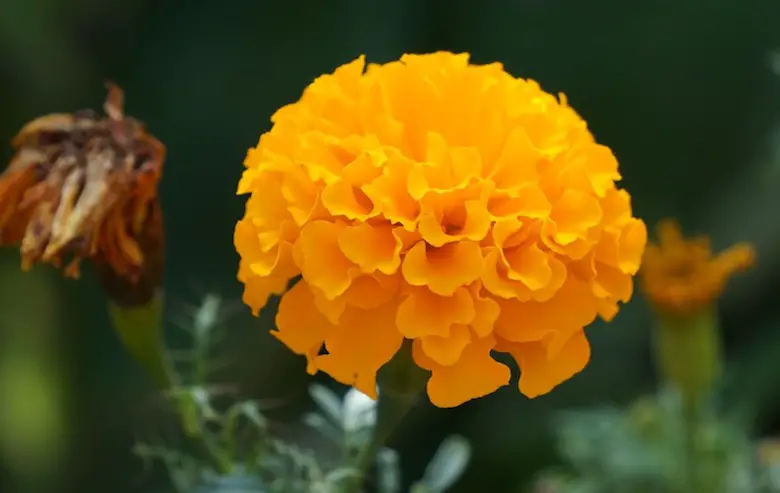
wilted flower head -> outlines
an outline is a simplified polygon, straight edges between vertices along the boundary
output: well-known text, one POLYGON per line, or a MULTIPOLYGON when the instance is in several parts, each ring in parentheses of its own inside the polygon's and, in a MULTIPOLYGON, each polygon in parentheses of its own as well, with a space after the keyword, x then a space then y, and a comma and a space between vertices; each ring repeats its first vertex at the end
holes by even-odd
POLYGON ((10 164, 0 177, 0 245, 21 244, 22 265, 25 270, 40 261, 60 266, 66 260, 65 276, 79 277, 79 262, 91 257, 121 282, 138 283, 147 273, 142 269, 151 259, 144 259, 149 246, 162 247, 162 227, 157 194, 157 187, 165 156, 165 147, 146 131, 141 122, 123 115, 124 93, 115 85, 109 83, 104 118, 89 110, 68 114, 52 114, 38 118, 24 126, 11 142, 16 152, 10 164))
POLYGON ((676 314, 688 314, 706 307, 715 302, 724 289, 727 281, 733 274, 746 270, 755 263, 755 251, 749 244, 743 243, 732 246, 720 254, 713 255, 708 237, 704 236, 695 237, 687 240, 683 237, 679 227, 675 221, 668 219, 660 222, 656 228, 658 243, 648 245, 645 253, 641 275, 641 286, 649 300, 660 310, 676 314))
POLYGON ((632 293, 632 275, 637 271, 646 239, 645 224, 632 216, 629 194, 614 187, 620 176, 616 159, 608 148, 596 143, 583 120, 566 102, 542 91, 537 83, 508 75, 500 64, 470 65, 468 54, 404 55, 400 61, 366 67, 363 56, 314 81, 298 100, 273 114, 273 127, 247 155, 238 194, 251 193, 244 218, 236 225, 235 243, 241 258, 239 278, 245 285, 244 300, 256 314, 272 294, 283 294, 273 334, 297 354, 306 355, 309 372, 321 371, 374 397, 376 372, 400 349, 405 338, 413 341, 415 362, 432 373, 426 390, 436 406, 450 407, 490 393, 509 383, 510 369, 492 359, 491 350, 510 353, 521 366, 520 391, 529 396, 543 394, 581 370, 589 359, 589 346, 583 330, 598 315, 610 320, 632 293), (299 276, 301 280, 287 291, 289 281, 299 276))

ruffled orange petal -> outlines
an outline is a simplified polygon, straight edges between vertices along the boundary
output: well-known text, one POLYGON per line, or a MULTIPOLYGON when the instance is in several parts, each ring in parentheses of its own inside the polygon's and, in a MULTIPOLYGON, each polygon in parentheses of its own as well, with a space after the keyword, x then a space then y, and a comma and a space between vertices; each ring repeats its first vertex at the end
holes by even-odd
POLYGON ((339 246, 345 257, 358 266, 363 272, 371 273, 377 270, 385 274, 392 274, 400 267, 401 261, 400 253, 404 243, 394 232, 393 225, 371 225, 362 223, 348 227, 341 231, 338 240, 339 246))
POLYGON ((501 311, 495 325, 497 335, 510 342, 536 342, 549 339, 548 347, 553 353, 576 332, 592 322, 597 315, 598 307, 590 292, 590 288, 586 283, 569 277, 555 297, 545 302, 523 302, 515 300, 498 300, 501 311))
POLYGON ((376 398, 376 372, 392 358, 402 345, 403 337, 396 328, 394 315, 397 308, 397 303, 388 303, 373 310, 347 309, 342 316, 338 325, 328 333, 325 343, 328 354, 316 357, 316 365, 335 379, 346 385, 351 385, 372 398, 376 398))
POLYGON ((369 184, 364 185, 362 189, 366 195, 379 209, 390 222, 401 225, 410 232, 415 230, 420 209, 419 203, 411 197, 407 189, 408 177, 413 164, 409 159, 399 154, 390 154, 382 175, 369 184))
POLYGON ((500 313, 500 308, 499 304, 485 293, 483 291, 481 283, 474 283, 470 288, 473 299, 475 311, 475 315, 470 325, 477 337, 482 338, 486 337, 492 333, 494 328, 495 323, 500 313))
POLYGON ((402 266, 402 270, 404 277, 409 284, 415 286, 426 286, 435 293, 445 296, 450 296, 460 287, 470 284, 481 276, 484 262, 479 244, 471 242, 464 242, 448 244, 440 248, 430 248, 423 242, 419 242, 410 249, 407 253, 402 266))
POLYGON ((459 324, 466 325, 472 323, 476 316, 474 300, 468 289, 464 288, 457 288, 451 296, 443 296, 435 293, 424 287, 411 290, 400 305, 396 317, 396 323, 398 328, 405 337, 412 338, 427 336, 449 336, 452 325, 459 324))
POLYGON ((425 354, 433 361, 442 366, 450 366, 456 363, 460 358, 463 351, 472 339, 471 333, 468 326, 457 324, 452 326, 447 336, 440 336, 436 335, 421 337, 421 347, 425 354))
POLYGON ((454 364, 447 366, 436 363, 431 357, 426 354, 421 341, 415 341, 413 348, 414 359, 419 366, 431 370, 432 374, 427 386, 427 391, 432 404, 438 407, 445 408, 455 407, 467 401, 487 395, 508 384, 511 376, 509 368, 493 359, 491 355, 491 351, 495 345, 495 340, 491 337, 474 340, 463 349, 459 359, 454 364))
POLYGON ((501 344, 501 350, 510 353, 518 363, 521 373, 518 386, 521 393, 531 398, 548 393, 555 387, 570 378, 584 369, 590 358, 590 346, 584 333, 581 329, 570 336, 555 354, 551 354, 543 342, 501 344))
POLYGON ((369 310, 377 308, 395 298, 401 283, 399 275, 388 276, 377 272, 372 274, 361 274, 355 277, 347 290, 341 295, 332 299, 327 298, 320 290, 314 288, 315 302, 319 310, 334 324, 338 324, 341 316, 348 306, 369 310))
POLYGON ((318 369, 314 359, 319 353, 325 339, 336 328, 316 307, 314 294, 307 284, 303 282, 298 282, 282 297, 276 318, 276 329, 270 332, 296 354, 306 356, 308 362, 307 371, 314 373, 318 369))
POLYGON ((295 259, 306 282, 322 291, 326 298, 332 299, 344 293, 349 287, 358 270, 354 263, 349 260, 340 248, 338 240, 341 233, 346 228, 344 224, 319 220, 308 223, 301 231, 295 246, 295 259))
POLYGON ((591 246, 590 242, 591 238, 590 234, 592 229, 599 224, 602 219, 603 215, 599 202, 595 197, 575 190, 566 190, 553 205, 550 219, 544 223, 542 231, 542 239, 550 249, 574 259, 582 258, 588 251, 591 246))

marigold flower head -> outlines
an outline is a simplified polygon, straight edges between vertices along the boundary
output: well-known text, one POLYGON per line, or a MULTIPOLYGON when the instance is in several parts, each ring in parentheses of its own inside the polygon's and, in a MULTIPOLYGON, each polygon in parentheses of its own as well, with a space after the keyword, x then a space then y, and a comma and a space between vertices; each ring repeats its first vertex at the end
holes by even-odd
POLYGON ((713 255, 708 237, 704 236, 694 237, 688 240, 684 238, 677 223, 673 220, 667 219, 659 223, 656 228, 658 243, 648 245, 645 253, 641 273, 641 286, 649 300, 659 309, 667 313, 682 315, 693 313, 714 303, 721 294, 729 278, 734 274, 749 269, 755 262, 755 251, 751 245, 742 243, 733 246, 717 255, 713 255))
POLYGON ((416 364, 432 372, 426 389, 434 405, 447 408, 493 392, 510 381, 510 370, 491 356, 492 351, 511 353, 521 368, 520 391, 529 396, 541 395, 583 369, 591 353, 583 329, 598 315, 610 320, 632 293, 632 276, 638 270, 646 239, 645 224, 632 216, 629 194, 614 185, 620 178, 617 160, 608 148, 595 142, 584 121, 566 102, 542 91, 536 82, 511 77, 500 64, 471 65, 467 54, 404 55, 399 61, 366 67, 363 56, 314 81, 297 102, 282 108, 272 116, 273 126, 248 153, 237 193, 249 195, 245 216, 235 227, 235 244, 241 258, 238 279, 245 284, 244 300, 256 314, 273 294, 283 294, 273 334, 293 351, 307 358, 309 372, 321 371, 374 397, 376 372, 410 339, 416 364), (288 290, 288 283, 299 276, 301 280, 288 290))
POLYGON ((89 110, 68 114, 51 114, 36 119, 24 126, 11 143, 16 152, 7 168, 0 176, 0 245, 21 244, 22 267, 27 271, 34 263, 44 262, 60 266, 66 259, 65 276, 79 277, 79 262, 90 257, 114 276, 134 284, 145 276, 145 252, 142 243, 161 245, 162 233, 157 188, 165 156, 165 147, 146 131, 141 122, 123 115, 124 94, 116 85, 108 84, 108 94, 104 107, 107 116, 101 117, 89 110))

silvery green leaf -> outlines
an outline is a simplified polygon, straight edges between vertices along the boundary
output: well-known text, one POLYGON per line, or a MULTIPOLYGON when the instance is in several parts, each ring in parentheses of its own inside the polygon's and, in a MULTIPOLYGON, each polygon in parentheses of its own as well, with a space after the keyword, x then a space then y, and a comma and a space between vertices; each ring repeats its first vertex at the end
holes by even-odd
POLYGON ((735 461, 730 472, 727 476, 726 484, 728 485, 728 491, 745 491, 750 492, 757 491, 757 482, 752 470, 750 461, 745 461, 740 459, 735 461))
POLYGON ((567 411, 559 413, 556 417, 554 427, 558 434, 559 446, 563 455, 576 467, 591 467, 595 459, 599 460, 603 452, 611 448, 613 441, 622 431, 625 421, 625 415, 618 410, 611 408, 603 408, 586 411, 567 411))
POLYGON ((324 478, 326 483, 333 485, 338 484, 347 479, 351 479, 360 477, 360 472, 356 468, 350 467, 341 467, 327 473, 324 478))
POLYGON ((240 404, 241 414, 247 418, 259 431, 266 431, 268 428, 268 423, 266 418, 260 411, 256 402, 251 401, 247 401, 240 404))
POLYGON ((203 302, 196 312, 193 318, 193 327, 195 336, 202 337, 212 330, 217 323, 218 318, 221 305, 221 296, 214 294, 209 294, 204 297, 203 302))
POLYGON ((769 491, 776 492, 780 492, 780 466, 771 466, 766 471, 766 482, 769 491))
POLYGON ((193 489, 191 493, 264 493, 267 491, 263 482, 260 478, 245 473, 240 469, 234 473, 229 475, 224 475, 204 474, 197 488, 193 489))
POLYGON ((394 450, 387 448, 382 448, 377 455, 376 459, 378 468, 377 485, 379 493, 397 493, 401 491, 401 475, 398 455, 394 450))
POLYGON ((312 428, 318 431, 323 435, 336 443, 340 443, 342 436, 341 431, 336 428, 332 423, 325 419, 322 415, 315 413, 306 413, 303 417, 303 423, 312 428))
POLYGON ((639 477, 649 475, 653 475, 658 469, 654 460, 653 456, 641 447, 628 443, 615 443, 615 447, 604 451, 605 454, 602 459, 605 468, 613 477, 620 478, 626 478, 639 477))
POLYGON ((328 388, 315 383, 310 385, 309 389, 309 393, 317 405, 325 414, 329 418, 335 423, 341 425, 342 421, 342 413, 340 400, 336 394, 328 388))
POLYGON ((439 447, 427 467, 422 480, 418 482, 425 486, 425 490, 434 493, 439 493, 448 490, 461 477, 467 466, 471 456, 471 448, 469 442, 461 436, 453 435, 445 439, 439 447))
POLYGON ((325 427, 329 424, 325 418, 321 415, 316 413, 306 413, 302 419, 303 423, 315 429, 320 430, 325 427))
POLYGON ((314 481, 307 484, 303 484, 296 490, 288 490, 284 492, 286 493, 294 491, 304 493, 339 493, 340 487, 335 483, 333 483, 323 480, 319 481, 314 481))
POLYGON ((768 54, 767 58, 769 69, 776 75, 780 76, 780 50, 773 50, 768 54))
POLYGON ((195 387, 190 387, 183 390, 186 397, 188 397, 191 402, 195 404, 197 408, 205 420, 214 420, 218 418, 218 415, 211 405, 208 391, 202 387, 197 386, 195 387))
POLYGON ((349 434, 358 432, 367 429, 373 429, 376 423, 376 413, 377 401, 354 388, 350 388, 345 395, 342 404, 342 426, 344 431, 349 434))

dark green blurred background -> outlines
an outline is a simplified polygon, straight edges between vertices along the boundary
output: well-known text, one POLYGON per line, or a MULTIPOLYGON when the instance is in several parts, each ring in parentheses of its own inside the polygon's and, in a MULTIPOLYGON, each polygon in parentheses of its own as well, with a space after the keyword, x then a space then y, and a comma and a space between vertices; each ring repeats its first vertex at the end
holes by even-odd
MULTIPOLYGON (((162 189, 168 248, 166 283, 171 321, 209 292, 218 292, 234 304, 226 349, 234 364, 225 377, 247 395, 282 400, 277 426, 294 433, 297 426, 289 417, 309 406, 303 362, 267 335, 273 307, 259 323, 241 305, 231 230, 242 213, 242 199, 234 194, 246 151, 268 127, 274 109, 295 100, 313 78, 363 53, 373 62, 391 61, 405 52, 468 51, 476 63, 500 61, 515 75, 536 79, 549 92, 564 91, 601 141, 614 149, 638 214, 651 224, 665 216, 677 216, 688 231, 710 233, 718 249, 741 239, 756 244, 760 267, 733 283, 721 306, 731 372, 724 400, 759 406, 756 428, 765 435, 780 427, 780 191, 780 59, 780 3, 768 0, 541 0, 443 1, 187 0, 0 0, 0 139, 10 139, 24 122, 44 113, 102 106, 104 79, 111 78, 126 90, 127 112, 141 119, 169 148, 162 189)), ((50 267, 21 275, 17 251, 0 251, 0 444, 5 492, 157 492, 165 474, 146 467, 129 452, 135 439, 156 433, 174 437, 171 426, 158 419, 163 402, 111 332, 101 293, 88 267, 82 282, 66 281, 50 267)), ((592 327, 593 359, 586 371, 547 396, 528 401, 512 388, 453 410, 417 409, 391 443, 401 451, 405 480, 416 479, 440 440, 454 431, 473 439, 475 459, 459 491, 517 492, 537 470, 555 460, 547 419, 556 408, 625 401, 653 388, 648 311, 638 295, 612 324, 592 327)), ((172 327, 167 336, 174 346, 185 337, 172 327)))

